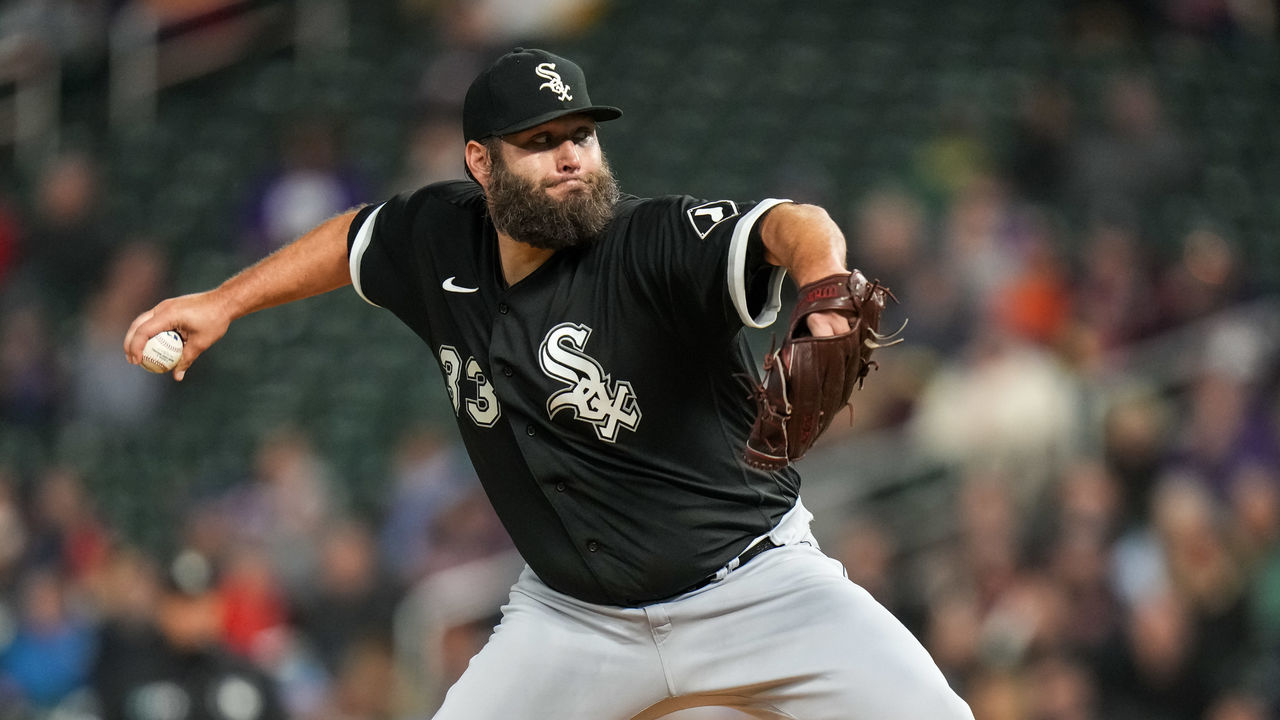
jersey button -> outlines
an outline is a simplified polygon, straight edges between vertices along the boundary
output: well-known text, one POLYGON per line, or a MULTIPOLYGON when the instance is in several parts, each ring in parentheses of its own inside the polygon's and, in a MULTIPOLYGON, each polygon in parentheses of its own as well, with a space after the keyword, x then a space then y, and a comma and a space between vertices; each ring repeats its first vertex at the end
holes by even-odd
POLYGON ((514 373, 513 368, 509 366, 504 366, 502 370, 504 376, 511 377, 514 373))
POLYGON ((526 434, 529 436, 534 436, 536 432, 535 426, 532 424, 526 425, 526 434))
POLYGON ((567 484, 564 482, 558 482, 555 487, 556 491, 561 493, 565 492, 567 488, 567 484))
POLYGON ((504 302, 498 303, 498 311, 502 314, 508 314, 509 310, 509 306, 504 302))
POLYGON ((594 553, 598 551, 600 547, 599 543, 595 540, 589 540, 586 544, 586 549, 590 552, 594 553))

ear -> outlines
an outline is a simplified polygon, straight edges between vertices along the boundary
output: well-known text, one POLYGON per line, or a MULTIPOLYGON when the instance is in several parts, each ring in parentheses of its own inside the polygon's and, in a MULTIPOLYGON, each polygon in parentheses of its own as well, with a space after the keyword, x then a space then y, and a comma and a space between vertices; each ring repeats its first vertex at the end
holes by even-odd
POLYGON ((487 148, 478 141, 472 140, 467 143, 465 150, 465 160, 467 168, 473 177, 483 188, 487 190, 492 170, 492 164, 487 148))

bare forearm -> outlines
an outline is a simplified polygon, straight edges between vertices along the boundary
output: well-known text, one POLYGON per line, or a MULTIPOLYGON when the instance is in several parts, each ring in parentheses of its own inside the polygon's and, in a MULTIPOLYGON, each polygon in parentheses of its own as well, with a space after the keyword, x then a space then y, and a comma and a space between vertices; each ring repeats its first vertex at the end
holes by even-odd
POLYGON ((330 291, 350 283, 347 255, 347 232, 356 211, 350 211, 324 222, 298 239, 227 280, 213 292, 224 303, 230 319, 235 319, 256 311, 330 291))
POLYGON ((330 291, 349 283, 346 241, 348 229, 356 211, 352 211, 326 221, 294 242, 232 277, 213 290, 168 299, 136 317, 126 334, 123 347, 129 363, 139 364, 147 339, 165 330, 174 330, 184 339, 182 355, 174 371, 174 379, 181 380, 195 359, 223 336, 233 320, 256 311, 330 291))
POLYGON ((834 274, 846 271, 847 245, 843 234, 824 209, 813 205, 783 204, 772 209, 764 218, 761 230, 766 252, 766 262, 786 268, 797 285, 804 285, 834 274))

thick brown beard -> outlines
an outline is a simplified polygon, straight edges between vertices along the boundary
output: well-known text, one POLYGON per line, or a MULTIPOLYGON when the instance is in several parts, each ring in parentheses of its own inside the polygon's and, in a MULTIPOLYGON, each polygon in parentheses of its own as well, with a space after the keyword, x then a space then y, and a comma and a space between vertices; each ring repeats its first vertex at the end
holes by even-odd
POLYGON ((497 152, 491 152, 492 172, 487 194, 488 208, 496 228, 519 241, 538 248, 558 250, 590 243, 602 232, 612 217, 619 195, 616 182, 606 161, 602 158, 602 168, 581 177, 586 187, 585 192, 572 192, 559 201, 547 193, 547 188, 514 173, 504 164, 499 148, 497 152))

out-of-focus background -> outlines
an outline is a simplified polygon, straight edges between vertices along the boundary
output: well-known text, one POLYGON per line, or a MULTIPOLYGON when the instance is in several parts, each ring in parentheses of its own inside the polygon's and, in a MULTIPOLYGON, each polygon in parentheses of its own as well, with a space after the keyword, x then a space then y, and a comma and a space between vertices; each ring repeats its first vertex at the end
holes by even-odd
POLYGON ((476 71, 511 45, 535 43, 576 59, 590 74, 592 99, 626 109, 601 135, 624 191, 738 198, 783 197, 823 204, 846 231, 853 263, 890 284, 900 299, 887 322, 910 318, 905 343, 879 354, 882 365, 801 469, 824 547, 917 634, 981 720, 1258 720, 1280 717, 1280 122, 1280 48, 1274 0, 878 0, 802 3, 759 0, 10 0, 0 3, 0 718, 95 718, 112 670, 130 666, 119 630, 156 619, 171 555, 190 548, 216 563, 217 641, 278 680, 291 718, 426 718, 488 632, 518 565, 458 446, 436 362, 408 331, 346 290, 244 319, 177 384, 123 363, 120 341, 132 317, 167 295, 206 289, 333 213, 461 172, 460 99, 476 71))

